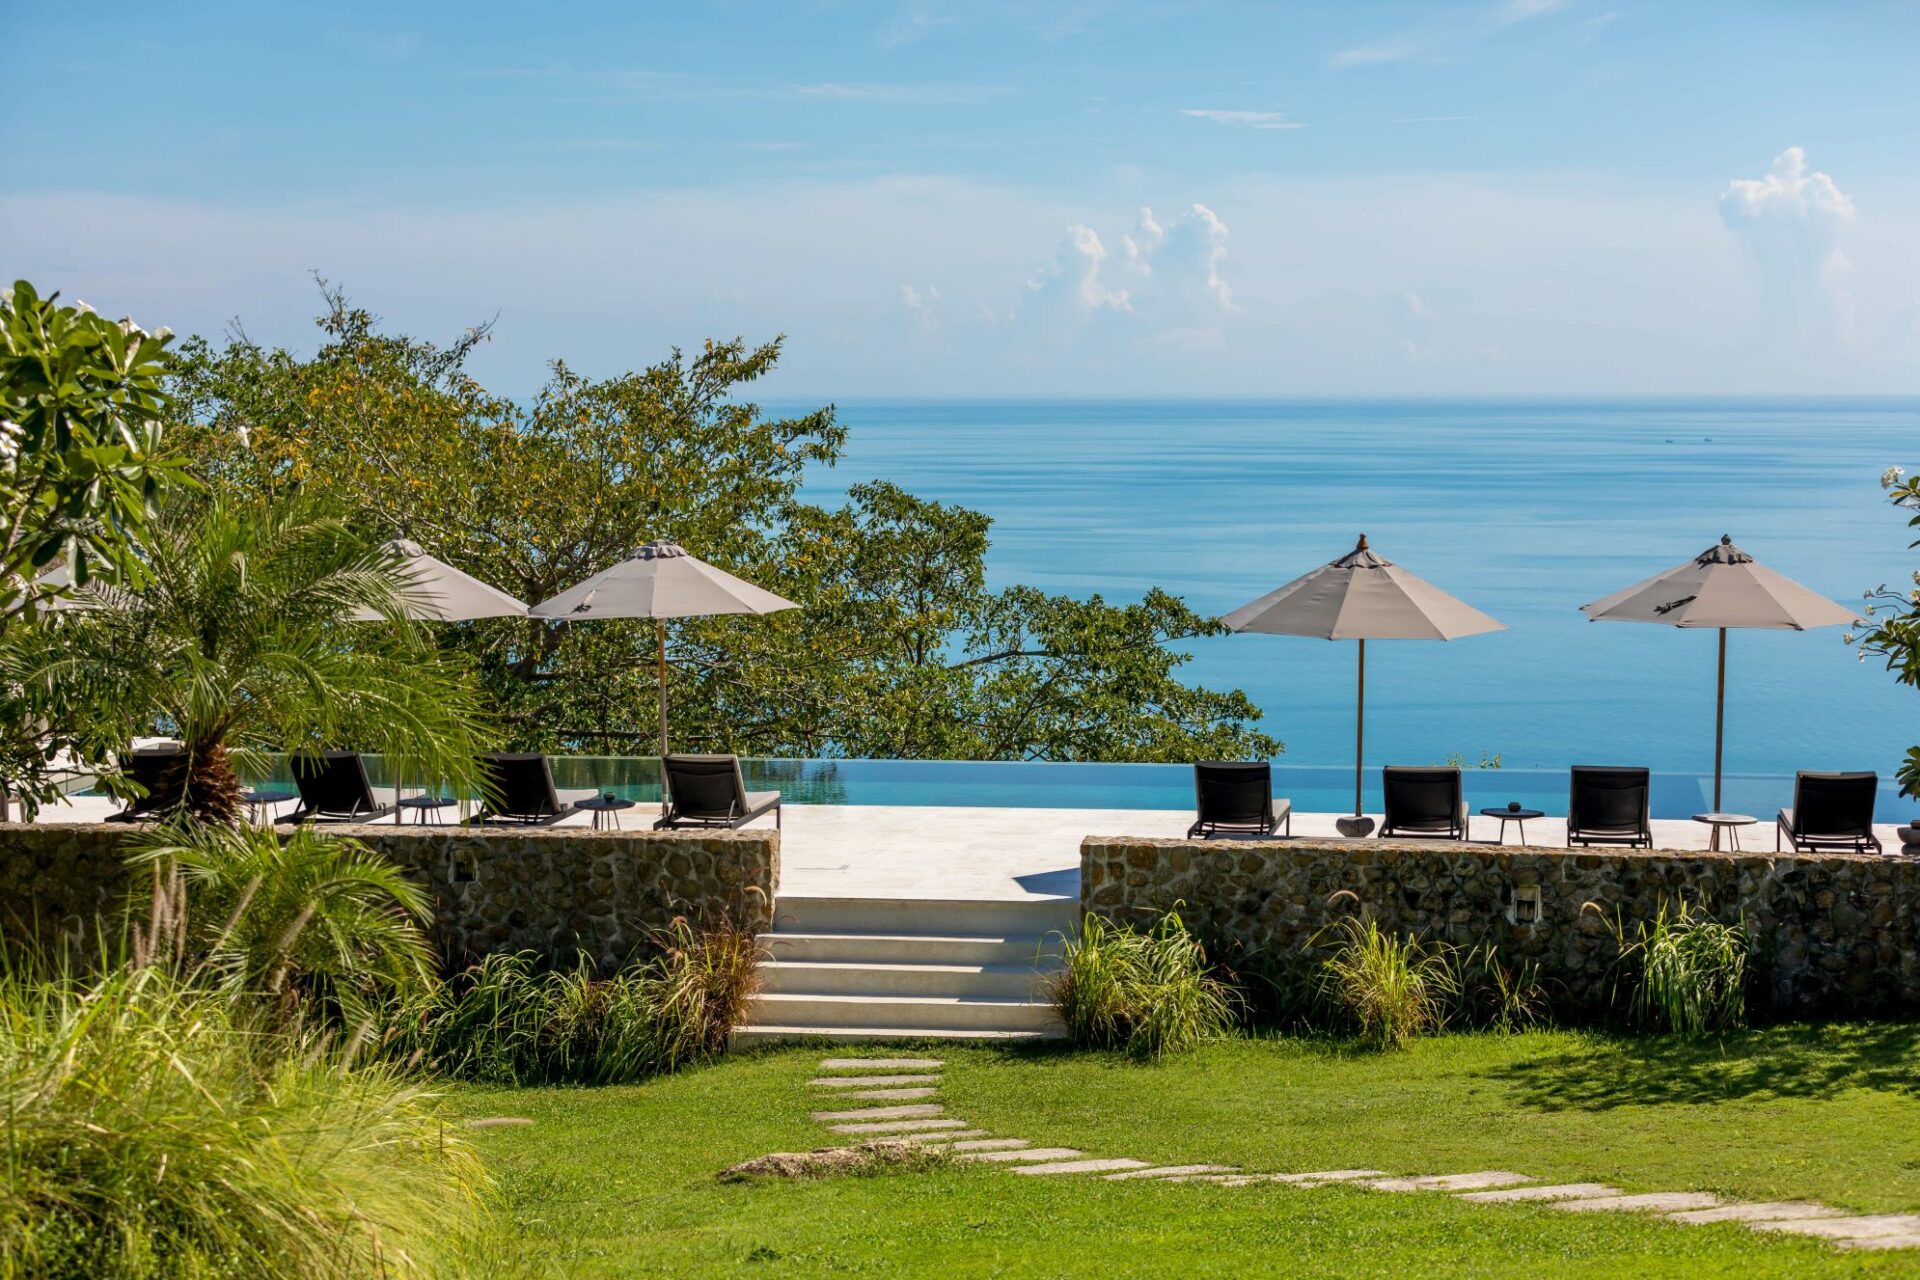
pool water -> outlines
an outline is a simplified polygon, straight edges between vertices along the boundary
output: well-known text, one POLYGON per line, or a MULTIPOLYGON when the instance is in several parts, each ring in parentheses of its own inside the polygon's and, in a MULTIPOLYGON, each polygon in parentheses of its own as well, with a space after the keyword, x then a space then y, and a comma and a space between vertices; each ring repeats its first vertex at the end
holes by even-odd
MULTIPOLYGON (((780 790, 788 804, 861 806, 1190 810, 1195 802, 1191 765, 1158 764, 782 759, 746 759, 741 762, 749 790, 780 790)), ((1514 803, 1557 815, 1565 814, 1570 780, 1564 769, 1464 769, 1464 793, 1472 811, 1514 803)), ((660 800, 659 761, 649 757, 555 756, 551 761, 557 788, 592 789, 639 801, 660 800)), ((1274 794, 1288 798, 1296 811, 1341 813, 1351 810, 1352 766, 1274 762, 1274 794)), ((1782 774, 1729 774, 1724 778, 1722 808, 1767 820, 1792 801, 1793 778, 1782 774)), ((1651 817, 1682 820, 1713 807, 1711 774, 1657 772, 1652 775, 1651 817)), ((1916 803, 1898 798, 1893 782, 1883 776, 1876 821, 1904 822, 1915 816, 1916 803)), ((1380 769, 1367 768, 1364 805, 1372 813, 1380 810, 1380 769)), ((392 779, 381 757, 368 756, 368 770, 376 785, 390 785, 392 779)), ((273 783, 291 785, 284 761, 274 769, 273 783)))

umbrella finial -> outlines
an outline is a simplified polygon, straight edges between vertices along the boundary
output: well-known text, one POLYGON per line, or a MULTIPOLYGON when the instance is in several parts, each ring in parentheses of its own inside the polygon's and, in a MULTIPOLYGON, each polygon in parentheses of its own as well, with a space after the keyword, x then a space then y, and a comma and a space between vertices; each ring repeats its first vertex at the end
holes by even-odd
POLYGON ((1723 546, 1731 546, 1732 542, 1730 534, 1723 534, 1720 543, 1723 546))
POLYGON ((1359 536, 1356 551, 1365 551, 1369 549, 1369 544, 1367 535, 1363 531, 1359 536))

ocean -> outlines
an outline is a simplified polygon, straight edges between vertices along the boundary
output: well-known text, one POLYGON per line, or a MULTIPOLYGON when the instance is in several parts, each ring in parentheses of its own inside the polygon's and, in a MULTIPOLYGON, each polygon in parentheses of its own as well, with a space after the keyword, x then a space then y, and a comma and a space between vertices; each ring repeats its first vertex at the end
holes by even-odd
MULTIPOLYGON (((1715 633, 1585 620, 1578 606, 1697 555, 1725 534, 1765 564, 1844 604, 1880 583, 1907 584, 1920 558, 1878 484, 1885 467, 1920 462, 1920 399, 1294 402, 988 401, 844 402, 838 408, 851 433, 843 462, 808 477, 808 497, 831 504, 858 480, 888 479, 921 496, 975 508, 993 517, 990 580, 1124 602, 1157 585, 1219 614, 1350 550, 1363 530, 1379 553, 1507 623, 1508 631, 1446 643, 1402 641, 1368 644, 1367 755, 1370 765, 1498 757, 1505 768, 1559 770, 1572 763, 1631 764, 1684 773, 1712 769, 1715 633)), ((1920 696, 1850 649, 1838 629, 1730 634, 1726 770, 1778 776, 1800 769, 1875 769, 1887 778, 1920 735, 1920 696)), ((1351 765, 1355 645, 1247 634, 1190 643, 1184 680, 1245 691, 1264 711, 1263 728, 1283 740, 1286 765, 1351 765)))

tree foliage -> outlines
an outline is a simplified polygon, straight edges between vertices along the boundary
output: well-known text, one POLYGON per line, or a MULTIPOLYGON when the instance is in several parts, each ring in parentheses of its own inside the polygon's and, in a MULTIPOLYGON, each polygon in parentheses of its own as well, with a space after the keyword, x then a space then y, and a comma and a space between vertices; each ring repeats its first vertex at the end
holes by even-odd
POLYGON ((116 576, 137 571, 132 541, 164 488, 181 476, 180 466, 161 455, 161 430, 167 407, 163 389, 170 330, 147 333, 129 319, 111 323, 83 305, 58 306, 56 294, 44 298, 24 279, 0 297, 0 520, 5 524, 0 544, 0 619, 43 605, 68 583, 83 584, 103 568, 116 576), (42 573, 59 558, 66 572, 50 580, 42 573))
MULTIPOLYGON (((666 538, 803 606, 771 617, 688 620, 669 627, 670 713, 677 747, 753 754, 983 758, 1185 760, 1201 755, 1271 754, 1279 745, 1251 727, 1259 712, 1241 693, 1196 689, 1177 680, 1181 641, 1219 628, 1164 591, 1125 605, 986 585, 989 520, 979 513, 918 498, 889 483, 858 484, 838 507, 807 502, 802 481, 839 460, 847 434, 830 406, 792 417, 767 415, 741 394, 776 364, 781 343, 709 342, 638 371, 596 381, 557 361, 545 386, 527 406, 488 393, 465 369, 484 327, 445 347, 383 332, 372 317, 325 286, 322 346, 308 359, 237 336, 223 346, 188 342, 176 387, 195 463, 216 487, 239 494, 321 490, 341 500, 370 534, 410 536, 447 561, 532 603, 556 594, 654 538, 666 538)), ((656 713, 651 626, 642 622, 549 623, 503 620, 447 627, 443 643, 473 655, 509 735, 525 747, 644 751, 656 713)))
MULTIPOLYGON (((1867 603, 1862 611, 1872 623, 1857 634, 1849 634, 1847 640, 1858 643, 1863 661, 1869 655, 1881 658, 1900 684, 1920 689, 1920 571, 1915 571, 1910 589, 1896 591, 1883 584, 1865 593, 1867 603)), ((1892 505, 1909 513, 1908 528, 1920 530, 1920 476, 1908 477, 1896 466, 1883 473, 1882 484, 1892 505)), ((1911 748, 1897 773, 1903 796, 1920 797, 1920 746, 1911 748)), ((1909 543, 1909 549, 1920 548, 1919 539, 1909 543)))
POLYGON ((64 778, 80 767, 100 763, 118 744, 104 726, 83 716, 71 690, 23 678, 35 627, 60 598, 99 576, 132 582, 141 570, 134 544, 161 495, 186 479, 183 466, 163 453, 162 425, 168 411, 164 390, 170 331, 146 332, 130 320, 108 321, 84 305, 60 306, 57 293, 43 298, 28 281, 0 294, 0 818, 14 798, 28 816, 59 793, 64 778))

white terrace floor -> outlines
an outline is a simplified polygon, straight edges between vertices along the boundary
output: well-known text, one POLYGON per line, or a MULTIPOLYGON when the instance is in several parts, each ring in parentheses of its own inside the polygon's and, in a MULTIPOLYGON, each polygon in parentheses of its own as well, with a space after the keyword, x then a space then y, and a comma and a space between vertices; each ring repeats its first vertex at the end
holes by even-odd
MULTIPOLYGON (((1193 819, 1190 811, 1143 810, 791 805, 784 808, 780 891, 791 896, 982 900, 1078 898, 1079 843, 1087 835, 1178 837, 1193 819)), ((1655 846, 1665 849, 1706 849, 1709 829, 1687 820, 1654 820, 1655 846)), ((83 796, 42 811, 40 822, 98 821, 116 808, 109 800, 83 796)), ((1527 844, 1559 848, 1565 840, 1564 820, 1545 818, 1526 823, 1527 844)), ((1335 814, 1295 813, 1291 830, 1298 836, 1335 836, 1335 814)), ((1771 852, 1774 845, 1772 814, 1756 814, 1762 820, 1741 832, 1747 851, 1771 852)), ((1476 815, 1472 819, 1472 837, 1491 844, 1500 823, 1476 815)), ((648 805, 624 814, 628 828, 648 827, 656 814, 648 805)), ((1894 825, 1875 828, 1885 848, 1898 852, 1900 844, 1894 825)), ((564 822, 564 826, 587 825, 585 814, 564 822)), ((1509 828, 1509 843, 1518 843, 1518 832, 1509 828)))

